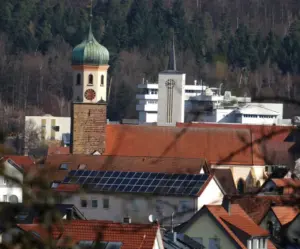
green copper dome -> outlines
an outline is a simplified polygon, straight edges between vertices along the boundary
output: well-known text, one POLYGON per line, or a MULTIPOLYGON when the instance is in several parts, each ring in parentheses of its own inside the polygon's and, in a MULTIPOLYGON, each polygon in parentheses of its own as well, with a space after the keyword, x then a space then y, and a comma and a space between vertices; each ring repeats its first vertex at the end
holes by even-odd
POLYGON ((91 25, 90 26, 89 33, 87 39, 86 39, 81 43, 74 48, 72 54, 72 65, 92 65, 94 66, 107 65, 109 61, 109 52, 105 47, 98 43, 96 39, 94 37, 92 32, 91 25))

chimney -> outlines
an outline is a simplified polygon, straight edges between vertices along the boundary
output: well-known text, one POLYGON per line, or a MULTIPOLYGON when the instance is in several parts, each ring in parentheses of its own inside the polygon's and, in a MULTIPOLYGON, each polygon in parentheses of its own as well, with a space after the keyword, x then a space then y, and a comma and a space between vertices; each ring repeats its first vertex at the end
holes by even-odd
POLYGON ((231 201, 229 196, 224 196, 222 205, 225 210, 226 210, 229 215, 231 214, 231 205, 230 201, 231 201))
POLYGON ((197 80, 194 80, 194 85, 197 85, 197 80))

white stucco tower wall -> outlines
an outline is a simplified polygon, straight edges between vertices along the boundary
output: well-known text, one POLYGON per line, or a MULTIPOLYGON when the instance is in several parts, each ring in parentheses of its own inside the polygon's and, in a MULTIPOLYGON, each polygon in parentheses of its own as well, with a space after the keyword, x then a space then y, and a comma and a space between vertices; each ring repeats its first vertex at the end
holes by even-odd
POLYGON ((184 122, 184 112, 185 94, 185 90, 186 74, 178 72, 168 71, 164 71, 159 74, 158 83, 158 108, 157 125, 162 126, 175 126, 177 122, 184 122))
POLYGON ((176 64, 175 39, 173 34, 172 46, 170 52, 169 61, 167 69, 159 74, 158 79, 158 104, 157 121, 157 125, 162 126, 175 126, 177 122, 184 122, 185 95, 186 74, 181 72, 177 71, 176 64))

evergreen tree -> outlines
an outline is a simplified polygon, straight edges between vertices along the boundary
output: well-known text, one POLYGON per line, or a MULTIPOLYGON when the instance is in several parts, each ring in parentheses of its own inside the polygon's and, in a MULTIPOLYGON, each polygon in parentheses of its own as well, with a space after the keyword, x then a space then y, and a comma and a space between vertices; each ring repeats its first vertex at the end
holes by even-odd
POLYGON ((129 29, 130 43, 130 47, 136 47, 134 46, 140 47, 138 46, 144 47, 147 42, 148 36, 148 21, 149 16, 148 7, 148 1, 146 0, 133 0, 130 10, 128 14, 127 21, 129 29))

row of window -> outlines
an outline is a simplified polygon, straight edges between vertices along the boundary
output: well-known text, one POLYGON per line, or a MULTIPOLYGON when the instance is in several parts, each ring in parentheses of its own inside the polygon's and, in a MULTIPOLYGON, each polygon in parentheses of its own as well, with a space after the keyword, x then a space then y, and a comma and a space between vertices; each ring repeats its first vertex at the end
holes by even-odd
POLYGON ((15 195, 10 195, 8 198, 8 195, 3 195, 3 202, 18 203, 18 197, 15 195))
MULTIPOLYGON (((81 199, 81 203, 80 204, 82 208, 87 208, 91 207, 94 208, 98 208, 98 201, 97 199, 93 199, 90 201, 89 201, 86 199, 81 199)), ((110 205, 109 200, 109 198, 103 198, 102 201, 102 208, 105 209, 109 209, 110 205)))
POLYGON ((274 118, 277 116, 273 115, 255 115, 247 114, 243 114, 243 117, 250 118, 271 118, 269 119, 274 118))
MULTIPOLYGON (((94 78, 92 74, 91 73, 88 77, 88 84, 89 86, 93 86, 94 82, 93 83, 94 79, 94 78)), ((77 75, 76 81, 76 85, 81 85, 82 80, 81 79, 81 75, 79 72, 77 75)), ((101 77, 100 86, 104 86, 104 75, 101 75, 101 77)))
POLYGON ((252 239, 248 240, 247 245, 248 243, 247 248, 250 249, 263 249, 267 248, 266 245, 266 239, 264 238, 260 238, 255 239, 252 239))

